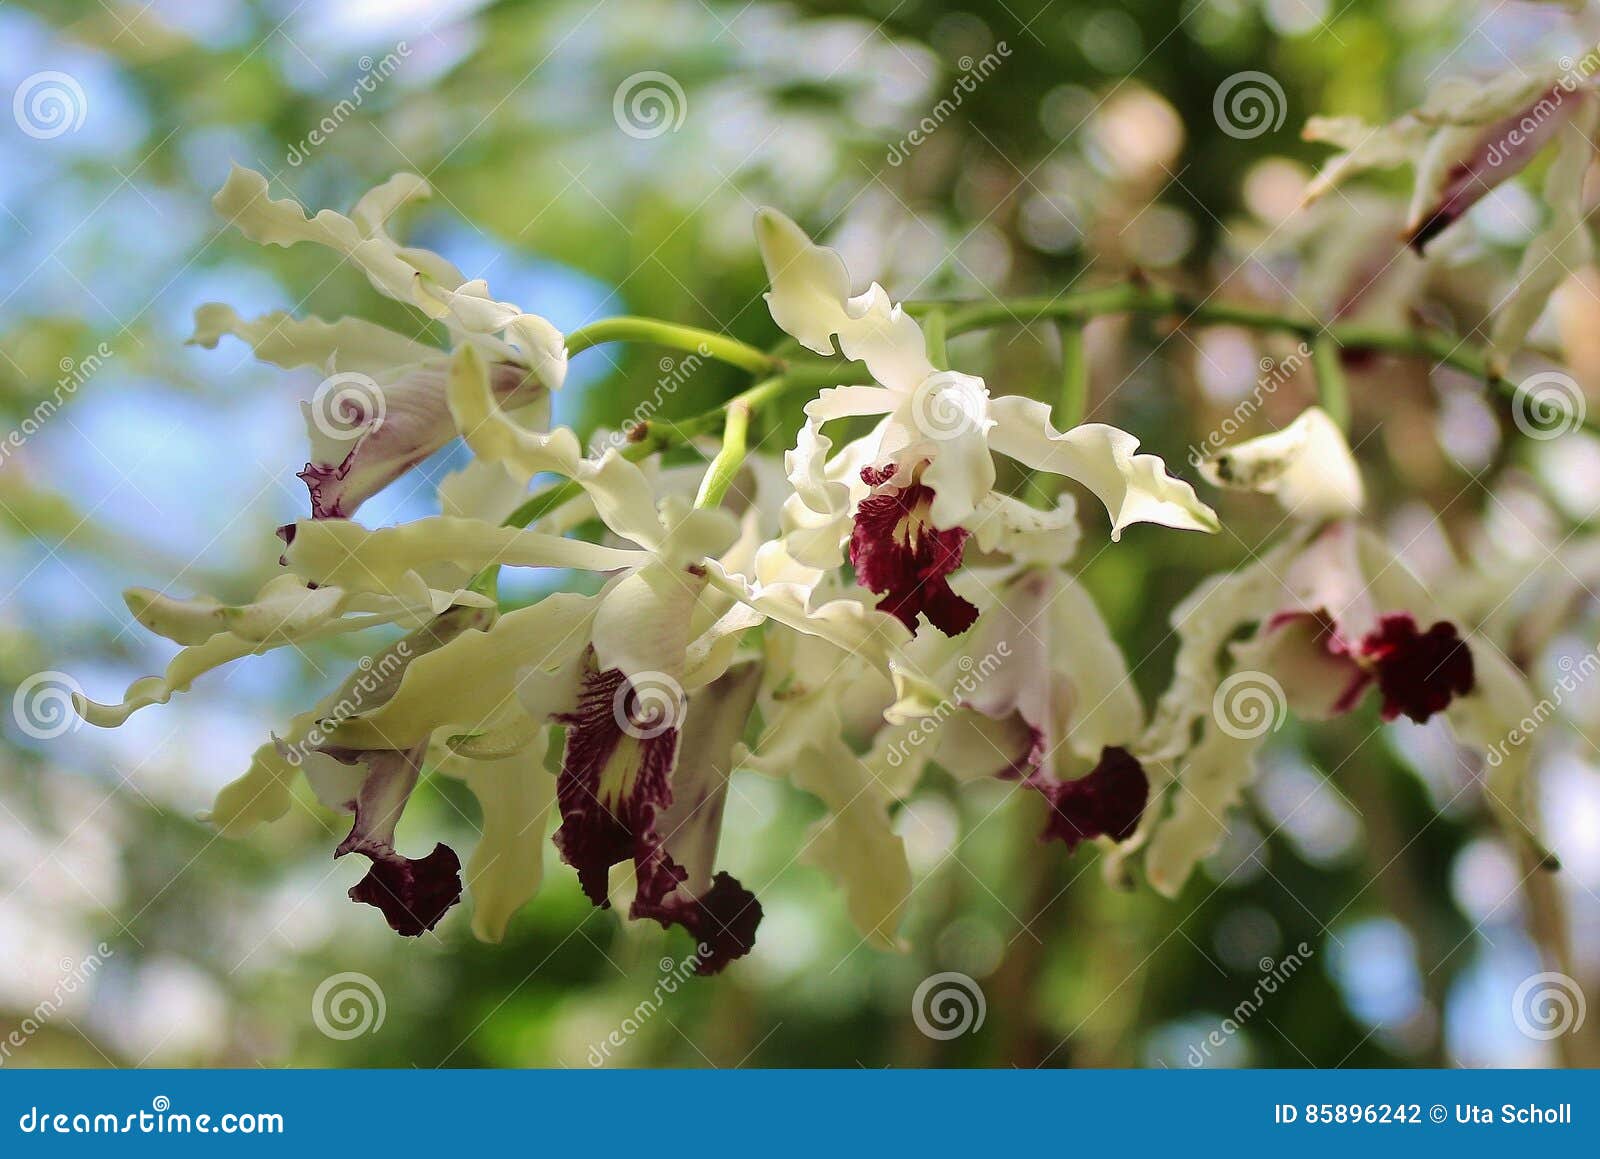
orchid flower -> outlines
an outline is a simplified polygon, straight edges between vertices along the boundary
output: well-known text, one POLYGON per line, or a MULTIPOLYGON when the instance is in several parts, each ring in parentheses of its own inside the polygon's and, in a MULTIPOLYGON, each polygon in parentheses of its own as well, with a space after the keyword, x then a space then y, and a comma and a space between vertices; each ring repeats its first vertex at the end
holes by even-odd
POLYGON ((488 461, 507 465, 514 476, 559 465, 577 478, 609 532, 632 546, 615 547, 445 515, 372 531, 343 520, 301 521, 289 538, 285 563, 303 581, 372 595, 415 587, 426 573, 447 561, 470 572, 497 565, 581 568, 611 575, 596 597, 553 596, 458 637, 410 664, 395 693, 375 708, 338 723, 328 738, 332 751, 417 753, 442 740, 459 752, 501 752, 556 724, 565 728, 565 752, 556 782, 557 846, 595 905, 609 905, 611 866, 631 861, 635 886, 629 916, 684 926, 709 949, 700 967, 712 971, 748 951, 761 910, 753 895, 728 874, 708 875, 732 751, 754 699, 760 674, 740 659, 740 636, 766 620, 813 635, 854 656, 872 658, 882 674, 905 633, 894 621, 847 599, 811 606, 818 573, 787 560, 777 543, 752 552, 730 512, 689 508, 670 497, 659 505, 643 470, 611 449, 596 460, 571 461, 566 441, 522 430, 493 408, 478 355, 466 347, 457 356, 449 396, 458 417, 471 416, 469 441, 488 461))
MULTIPOLYGON (((920 707, 920 714, 939 720, 934 759, 963 779, 995 775, 1040 795, 1049 810, 1041 841, 1060 840, 1070 852, 1085 840, 1098 839, 1111 846, 1132 836, 1148 799, 1149 781, 1137 752, 1146 714, 1120 650, 1087 590, 1058 568, 1030 565, 999 573, 972 573, 962 585, 983 608, 976 631, 954 648, 946 647, 947 658, 931 685, 939 703, 920 707)), ((918 714, 903 700, 894 711, 901 716, 918 714)))
MULTIPOLYGON (((1177 894, 1199 860, 1217 848, 1226 832, 1223 817, 1253 776, 1255 755, 1289 710, 1310 721, 1350 712, 1375 688, 1385 722, 1404 716, 1419 723, 1441 714, 1464 743, 1488 751, 1531 708, 1534 698, 1520 674, 1488 641, 1442 615, 1427 590, 1382 540, 1356 522, 1363 499, 1359 473, 1339 428, 1314 407, 1285 429, 1219 453, 1203 470, 1215 481, 1274 494, 1297 523, 1290 533, 1248 566, 1206 584, 1175 610, 1171 621, 1181 643, 1171 683, 1141 744, 1159 769, 1157 795, 1123 857, 1142 847, 1147 877, 1161 893, 1177 894), (1228 643, 1250 624, 1256 631, 1246 640, 1228 643)), ((1524 799, 1527 753, 1518 751, 1494 767, 1484 789, 1513 832, 1526 833, 1524 799)))
POLYGON ((776 323, 809 350, 832 355, 835 338, 846 357, 864 362, 875 383, 827 389, 806 407, 807 423, 789 463, 797 500, 787 512, 802 563, 834 566, 846 538, 859 583, 884 597, 879 606, 914 631, 921 615, 948 635, 970 628, 977 609, 950 590, 947 578, 961 565, 967 540, 984 522, 1018 501, 994 493, 996 452, 1032 468, 1068 476, 1093 490, 1111 512, 1113 540, 1132 522, 1147 521, 1178 528, 1215 531, 1216 519, 1188 484, 1168 476, 1159 457, 1135 454, 1138 439, 1114 427, 1091 422, 1060 433, 1051 426, 1046 404, 1016 395, 992 398, 982 378, 933 366, 919 325, 876 284, 852 298, 848 271, 836 252, 816 245, 786 216, 766 208, 757 214, 757 238, 771 284, 766 300, 776 323), (844 468, 829 461, 831 442, 819 430, 826 422, 852 416, 883 416, 870 436, 841 453, 844 468))
MULTIPOLYGON (((302 403, 312 454, 300 476, 310 491, 313 519, 350 517, 372 496, 445 444, 457 433, 444 397, 450 353, 360 318, 296 319, 278 311, 247 321, 226 305, 211 303, 197 308, 192 343, 211 348, 227 333, 246 341, 261 360, 286 369, 313 367, 328 375, 312 400, 302 403)), ((547 320, 490 297, 483 280, 468 280, 445 259, 429 251, 401 245, 387 231, 388 220, 401 208, 430 194, 428 183, 416 175, 401 173, 361 197, 348 217, 326 209, 311 217, 296 200, 269 198, 265 177, 236 165, 212 202, 218 212, 249 239, 264 245, 288 246, 303 242, 324 246, 359 269, 380 294, 418 309, 424 320, 442 322, 454 344, 471 344, 489 362, 495 395, 506 406, 540 408, 538 423, 548 420, 548 392, 563 385, 567 358, 562 335, 547 320)))
POLYGON ((1583 188, 1594 150, 1592 140, 1600 114, 1600 99, 1588 81, 1567 70, 1513 70, 1484 83, 1454 78, 1439 85, 1421 106, 1387 126, 1374 128, 1353 117, 1313 118, 1304 129, 1307 140, 1329 143, 1345 150, 1326 165, 1307 193, 1315 199, 1352 175, 1366 170, 1412 164, 1416 178, 1403 240, 1419 253, 1494 189, 1524 170, 1552 143, 1558 151, 1545 179, 1544 198, 1550 217, 1525 252, 1512 291, 1496 304, 1489 351, 1498 371, 1525 340, 1552 292, 1571 271, 1588 263, 1594 248, 1584 221, 1583 188))

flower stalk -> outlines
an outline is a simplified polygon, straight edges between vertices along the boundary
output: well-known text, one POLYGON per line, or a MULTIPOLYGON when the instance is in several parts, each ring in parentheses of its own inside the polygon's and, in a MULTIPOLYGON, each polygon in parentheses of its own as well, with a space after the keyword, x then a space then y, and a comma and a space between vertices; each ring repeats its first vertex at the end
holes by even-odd
POLYGON ((1312 342, 1312 361, 1317 383, 1319 404, 1343 433, 1349 434, 1351 416, 1348 385, 1340 360, 1339 346, 1325 336, 1312 342))
POLYGON ((782 361, 769 353, 720 333, 645 317, 619 316, 596 321, 571 332, 566 336, 566 346, 569 356, 608 342, 638 342, 698 353, 755 374, 766 374, 782 368, 782 361))
POLYGON ((1062 376, 1060 402, 1055 424, 1063 430, 1081 423, 1086 412, 1089 370, 1083 323, 1073 320, 1062 320, 1058 326, 1062 350, 1062 376))
MULTIPOLYGON (((1081 321, 1105 315, 1134 314, 1156 317, 1179 317, 1183 322, 1204 325, 1231 325, 1263 332, 1286 333, 1314 345, 1319 341, 1331 343, 1337 350, 1366 351, 1427 359, 1480 380, 1497 393, 1509 398, 1516 396, 1519 384, 1494 370, 1487 351, 1465 344, 1456 336, 1448 333, 1389 328, 1362 323, 1325 325, 1317 321, 1246 306, 1195 299, 1166 288, 1130 283, 1048 298, 1013 298, 955 308, 957 303, 908 300, 903 304, 908 313, 921 317, 935 310, 948 312, 946 332, 949 337, 1002 325, 1030 325, 1047 319, 1081 321)), ((1585 419, 1583 426, 1600 434, 1600 420, 1585 419)))
POLYGON ((727 408, 721 447, 708 467, 695 500, 695 506, 702 508, 719 506, 745 459, 751 410, 749 401, 735 400, 727 408))

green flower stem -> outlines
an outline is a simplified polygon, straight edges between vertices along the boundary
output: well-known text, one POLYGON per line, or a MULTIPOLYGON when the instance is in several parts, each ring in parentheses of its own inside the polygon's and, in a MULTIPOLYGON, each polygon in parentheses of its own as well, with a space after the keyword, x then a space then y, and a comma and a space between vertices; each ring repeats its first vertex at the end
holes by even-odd
POLYGON ((1340 352, 1337 344, 1324 337, 1312 342, 1312 360, 1316 378, 1320 405, 1338 427, 1348 434, 1350 427, 1350 408, 1348 386, 1340 360, 1340 352))
POLYGON ((732 401, 727 408, 721 447, 707 469, 695 501, 695 506, 701 508, 715 507, 719 505, 743 463, 746 453, 751 407, 747 401, 732 401))
POLYGON ((754 374, 769 374, 782 368, 781 360, 763 351, 720 333, 643 317, 619 316, 594 322, 571 332, 565 337, 569 356, 606 342, 627 341, 646 343, 692 352, 727 363, 754 374))
POLYGON ((947 347, 946 315, 943 310, 935 309, 926 314, 922 321, 927 357, 936 370, 945 371, 950 370, 950 365, 947 347))
MULTIPOLYGON (((1195 299, 1166 288, 1130 283, 1049 298, 1017 298, 984 303, 906 302, 905 309, 916 316, 926 316, 934 310, 948 312, 947 332, 949 336, 1005 325, 1028 325, 1047 319, 1082 321, 1098 316, 1125 313, 1164 317, 1174 316, 1199 325, 1232 325, 1260 331, 1284 333, 1299 337, 1313 348, 1319 341, 1331 342, 1336 349, 1370 351, 1429 359, 1483 381, 1494 391, 1509 398, 1516 395, 1519 385, 1492 370, 1486 353, 1451 334, 1388 328, 1359 323, 1327 324, 1250 307, 1195 299)), ((1583 425, 1600 434, 1600 419, 1586 418, 1583 425)))
MULTIPOLYGON (((657 424, 645 422, 634 428, 635 437, 619 453, 625 458, 636 462, 656 453, 684 445, 692 438, 720 427, 726 429, 734 412, 742 413, 736 436, 743 441, 751 415, 789 392, 869 380, 864 367, 853 362, 818 362, 792 366, 783 373, 758 382, 720 406, 685 419, 657 424)), ((574 479, 552 484, 526 500, 503 521, 505 526, 526 527, 584 493, 581 485, 574 479)), ((742 447, 727 477, 730 481, 745 453, 742 447)))
POLYGON ((1058 323, 1062 350, 1062 379, 1059 408, 1055 418, 1055 425, 1063 431, 1082 423, 1086 410, 1089 381, 1087 353, 1083 323, 1065 318, 1058 323))

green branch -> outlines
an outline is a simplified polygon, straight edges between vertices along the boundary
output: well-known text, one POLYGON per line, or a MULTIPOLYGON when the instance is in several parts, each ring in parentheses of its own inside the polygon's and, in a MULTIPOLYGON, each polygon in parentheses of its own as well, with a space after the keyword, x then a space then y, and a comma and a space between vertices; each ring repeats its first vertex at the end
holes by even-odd
MULTIPOLYGON (((1509 398, 1517 396, 1518 384, 1492 371, 1486 353, 1451 334, 1350 323, 1327 324, 1252 307, 1195 299, 1166 288, 1130 283, 1048 298, 1017 298, 984 303, 904 302, 905 310, 920 317, 936 310, 948 313, 946 329, 949 336, 1005 325, 1030 325, 1047 319, 1081 322, 1103 315, 1126 314, 1180 318, 1183 322, 1201 325, 1231 325, 1264 332, 1278 332, 1298 337, 1309 346, 1331 342, 1336 350, 1368 351, 1429 359, 1437 365, 1450 367, 1484 382, 1496 392, 1509 398)), ((1585 419, 1584 425, 1600 434, 1600 421, 1585 419)))
POLYGON ((643 317, 619 316, 598 321, 579 328, 566 335, 566 345, 569 357, 606 342, 627 341, 647 343, 690 352, 730 364, 753 374, 768 374, 783 367, 782 361, 766 352, 720 333, 643 317))
POLYGON ((1319 402, 1322 408, 1340 429, 1348 435, 1351 417, 1348 386, 1340 359, 1340 348, 1325 336, 1312 342, 1312 361, 1317 383, 1319 402))

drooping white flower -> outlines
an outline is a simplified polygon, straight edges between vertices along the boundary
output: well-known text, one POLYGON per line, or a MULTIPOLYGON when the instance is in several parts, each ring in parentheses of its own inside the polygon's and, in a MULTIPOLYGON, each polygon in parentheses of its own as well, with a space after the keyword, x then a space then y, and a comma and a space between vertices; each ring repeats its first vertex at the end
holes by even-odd
MULTIPOLYGON (((313 518, 350 517, 369 498, 449 441, 457 433, 444 397, 450 353, 362 319, 296 319, 280 312, 245 320, 227 305, 211 303, 197 309, 192 343, 213 348, 225 333, 247 341, 260 359, 286 369, 312 367, 327 375, 314 398, 302 404, 312 455, 300 475, 310 490, 313 518)), ((428 184, 416 175, 400 173, 361 198, 348 217, 326 209, 311 217, 294 199, 271 199, 262 175, 236 165, 212 202, 218 213, 254 242, 285 246, 306 242, 328 248, 361 270, 379 293, 418 309, 424 319, 443 323, 454 345, 472 345, 489 365, 495 395, 507 406, 539 408, 538 423, 548 421, 548 392, 563 385, 567 359, 563 336, 545 319, 491 298, 482 279, 469 281, 445 259, 429 251, 400 244, 388 233, 388 220, 405 205, 430 195, 428 184)))
POLYGON ((1594 154, 1593 137, 1600 118, 1600 101, 1589 79, 1555 67, 1530 70, 1515 68, 1485 82, 1454 78, 1438 85, 1421 106, 1385 127, 1371 127, 1352 117, 1312 118, 1305 130, 1306 139, 1335 145, 1345 150, 1326 165, 1307 193, 1318 197, 1352 175, 1370 169, 1413 165, 1416 177, 1403 240, 1419 253, 1494 189, 1527 168, 1551 144, 1557 151, 1542 189, 1549 217, 1525 252, 1511 291, 1495 304, 1491 336, 1492 369, 1503 374, 1506 361, 1521 346, 1552 293, 1571 271, 1588 263, 1594 248, 1583 222, 1582 188, 1594 154))
MULTIPOLYGON (((1463 743, 1489 751, 1533 704, 1526 682, 1492 643, 1445 616, 1430 593, 1381 539, 1355 522, 1360 502, 1359 476, 1343 436, 1320 412, 1310 411, 1288 429, 1240 445, 1214 458, 1206 473, 1273 493, 1297 521, 1291 531, 1249 565, 1206 583, 1174 611, 1171 622, 1180 642, 1173 675, 1140 748, 1149 754, 1156 798, 1122 857, 1143 847, 1146 876, 1161 893, 1177 894, 1199 860, 1218 848, 1226 832, 1225 817, 1254 775, 1254 757, 1290 711, 1306 720, 1321 720, 1350 711, 1376 688, 1383 720, 1424 721, 1441 714, 1463 743)), ((1545 856, 1523 820, 1527 753, 1519 751, 1495 766, 1485 785, 1493 809, 1545 856)))
MULTIPOLYGON (((672 495, 659 501, 644 471, 612 448, 594 460, 574 460, 566 442, 520 428, 489 399, 480 358, 464 348, 451 375, 450 403, 476 452, 517 479, 541 470, 561 470, 580 483, 593 510, 623 547, 447 516, 372 531, 344 520, 301 521, 290 536, 285 561, 302 580, 365 593, 411 587, 443 565, 470 572, 495 565, 576 568, 610 574, 597 596, 555 595, 458 636, 409 665, 393 694, 372 709, 336 723, 327 742, 329 753, 423 753, 444 744, 453 754, 499 759, 555 723, 566 729, 565 755, 556 781, 557 845, 597 905, 610 904, 610 868, 630 862, 634 888, 630 916, 686 926, 710 951, 701 967, 711 971, 747 951, 761 912, 754 896, 729 875, 710 872, 730 754, 761 680, 740 642, 752 627, 809 634, 886 676, 906 634, 894 620, 846 599, 814 600, 820 573, 790 560, 779 542, 756 546, 728 511, 692 509, 672 495), (707 744, 715 759, 693 757, 707 744)), ((864 807, 841 810, 852 827, 865 817, 864 807)))

